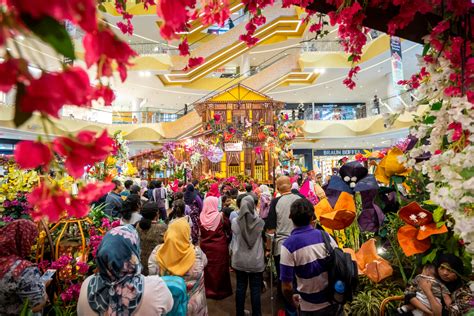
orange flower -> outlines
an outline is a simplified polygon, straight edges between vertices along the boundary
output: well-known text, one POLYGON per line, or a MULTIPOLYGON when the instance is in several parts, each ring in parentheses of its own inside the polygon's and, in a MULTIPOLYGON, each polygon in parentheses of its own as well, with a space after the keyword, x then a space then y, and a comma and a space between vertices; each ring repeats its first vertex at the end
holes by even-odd
POLYGON ((413 202, 400 209, 399 213, 399 217, 407 224, 399 229, 397 235, 399 244, 406 256, 413 256, 411 255, 422 253, 428 250, 431 246, 430 236, 436 234, 442 234, 448 232, 446 225, 444 225, 438 228, 436 223, 434 223, 432 214, 428 211, 420 207, 417 202, 413 202))
POLYGON ((387 185, 390 184, 390 178, 393 176, 407 176, 412 170, 405 168, 405 166, 399 162, 398 158, 404 154, 399 148, 395 147, 390 149, 386 156, 381 160, 377 168, 374 173, 375 177, 378 181, 387 185))
POLYGON ((377 254, 377 250, 375 244, 375 239, 372 238, 365 242, 360 248, 355 255, 355 258, 358 264, 359 274, 364 274, 371 280, 376 283, 377 283, 390 276, 393 274, 393 269, 388 261, 383 258, 377 254))
POLYGON ((356 212, 354 198, 352 195, 346 192, 341 192, 341 193, 333 209, 327 198, 320 201, 315 207, 315 213, 318 219, 322 226, 332 229, 340 230, 350 226, 356 216, 356 212))

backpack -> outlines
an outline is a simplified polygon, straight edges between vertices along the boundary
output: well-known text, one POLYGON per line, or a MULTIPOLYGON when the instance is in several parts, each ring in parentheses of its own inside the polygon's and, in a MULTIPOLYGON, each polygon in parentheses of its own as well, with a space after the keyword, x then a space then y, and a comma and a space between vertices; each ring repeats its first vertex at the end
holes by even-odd
POLYGON ((345 252, 340 248, 333 248, 331 245, 329 235, 326 231, 320 230, 322 235, 328 256, 327 260, 328 274, 328 285, 327 289, 329 302, 341 304, 352 301, 354 293, 358 284, 358 267, 356 262, 352 260, 351 255, 345 252), (344 283, 345 289, 343 294, 338 294, 335 290, 335 283, 341 281, 344 283))
POLYGON ((172 309, 165 315, 172 316, 186 316, 187 312, 188 300, 187 287, 185 282, 183 278, 179 276, 163 276, 161 277, 167 286, 171 293, 174 301, 172 309))

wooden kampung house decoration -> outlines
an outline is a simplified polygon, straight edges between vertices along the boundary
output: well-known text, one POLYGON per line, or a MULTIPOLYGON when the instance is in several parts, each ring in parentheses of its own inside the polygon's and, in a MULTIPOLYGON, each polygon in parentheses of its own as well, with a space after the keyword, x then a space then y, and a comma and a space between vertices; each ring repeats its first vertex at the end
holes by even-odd
MULTIPOLYGON (((265 148, 266 137, 262 137, 261 122, 266 126, 273 125, 277 114, 284 106, 283 102, 275 101, 269 97, 240 84, 226 90, 195 106, 196 110, 202 118, 203 129, 204 133, 209 132, 209 121, 214 120, 216 113, 220 118, 217 129, 225 131, 229 128, 239 131, 229 138, 230 133, 220 141, 218 145, 224 152, 222 161, 218 163, 213 163, 207 159, 203 159, 200 164, 193 171, 194 175, 198 177, 203 174, 219 174, 228 177, 242 175, 250 177, 260 182, 267 182, 271 180, 274 162, 271 156, 271 148, 265 148), (260 153, 256 152, 256 148, 262 149, 260 153), (246 132, 244 137, 242 132, 246 132)), ((212 144, 218 136, 213 133, 209 133, 203 137, 212 144)))

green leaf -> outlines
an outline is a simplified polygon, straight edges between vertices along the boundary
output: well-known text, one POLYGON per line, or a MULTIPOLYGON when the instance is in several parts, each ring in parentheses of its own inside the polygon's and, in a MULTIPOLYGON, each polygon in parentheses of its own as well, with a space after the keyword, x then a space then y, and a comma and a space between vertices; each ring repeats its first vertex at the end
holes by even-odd
POLYGON ((422 54, 422 56, 425 56, 428 52, 430 48, 430 44, 425 44, 422 54))
POLYGON ((427 124, 433 124, 435 122, 436 118, 435 116, 429 116, 425 118, 424 119, 424 123, 427 124))
POLYGON ((436 223, 440 222, 444 215, 445 211, 442 207, 439 207, 435 209, 433 213, 433 219, 436 223))
POLYGON ((470 178, 474 177, 474 167, 469 167, 471 168, 463 169, 460 173, 460 174, 463 178, 467 180, 468 179, 472 179, 470 178))
POLYGON ((441 222, 437 222, 436 225, 437 228, 441 228, 444 224, 445 225, 446 222, 444 221, 439 221, 441 222))
POLYGON ((33 19, 30 15, 22 15, 22 19, 29 29, 37 36, 42 40, 50 45, 54 50, 60 54, 73 60, 75 60, 75 56, 74 47, 73 43, 64 25, 52 18, 48 16, 46 16, 40 19, 33 19))
POLYGON ((30 119, 33 113, 29 112, 25 112, 21 111, 20 103, 22 98, 25 93, 25 87, 23 84, 19 83, 17 85, 17 91, 15 99, 15 104, 14 123, 17 128, 22 125, 28 120, 30 119))
POLYGON ((441 109, 442 105, 442 101, 439 101, 435 103, 431 106, 431 110, 435 111, 439 111, 441 109))
POLYGON ((98 5, 98 9, 102 12, 106 12, 106 8, 105 7, 102 3, 98 5))
POLYGON ((405 181, 405 177, 401 176, 392 176, 391 178, 393 182, 393 183, 398 184, 400 184, 404 182, 405 181))
POLYGON ((430 253, 422 258, 422 263, 424 266, 424 264, 433 262, 435 260, 437 253, 439 249, 440 248, 434 248, 436 249, 432 249, 430 253))
POLYGON ((352 62, 354 58, 354 55, 352 55, 348 57, 348 61, 352 62))

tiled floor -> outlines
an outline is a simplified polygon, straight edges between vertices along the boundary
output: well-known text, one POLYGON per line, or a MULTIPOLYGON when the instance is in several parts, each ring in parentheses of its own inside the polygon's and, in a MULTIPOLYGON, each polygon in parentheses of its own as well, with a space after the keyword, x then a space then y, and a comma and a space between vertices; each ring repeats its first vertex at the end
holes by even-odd
MULTIPOLYGON (((213 300, 209 299, 207 300, 209 316, 231 316, 236 315, 235 310, 235 295, 233 295, 223 300, 213 300)), ((281 300, 277 298, 276 287, 275 283, 273 289, 274 295, 273 302, 270 294, 270 285, 269 280, 266 280, 268 286, 268 290, 262 294, 261 299, 262 311, 262 315, 266 316, 270 316, 276 315, 279 307, 280 309, 282 305, 281 300), (272 302, 273 304, 273 315, 272 314, 272 302)), ((246 310, 251 311, 250 296, 249 289, 247 289, 246 306, 246 310)), ((236 287, 235 273, 231 273, 231 279, 233 287, 234 294, 236 287)))

